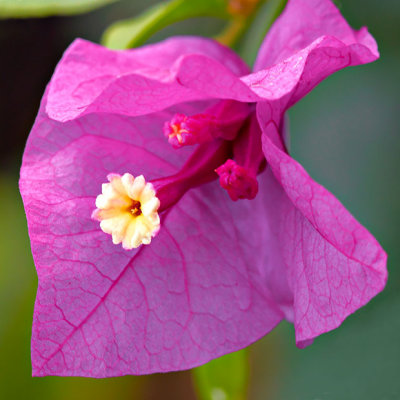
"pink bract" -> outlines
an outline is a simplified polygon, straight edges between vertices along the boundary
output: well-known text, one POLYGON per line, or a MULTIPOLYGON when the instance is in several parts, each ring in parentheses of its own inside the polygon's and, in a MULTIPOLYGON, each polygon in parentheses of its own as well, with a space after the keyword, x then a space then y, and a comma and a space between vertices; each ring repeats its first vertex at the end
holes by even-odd
POLYGON ((101 377, 171 371, 194 367, 222 355, 245 347, 266 334, 285 318, 294 323, 297 346, 304 347, 320 334, 336 328, 342 321, 383 289, 387 278, 385 253, 370 233, 356 221, 336 198, 313 180, 287 152, 283 139, 283 118, 285 111, 328 75, 347 66, 370 62, 378 58, 376 43, 364 27, 358 32, 352 30, 329 0, 289 0, 287 8, 271 29, 260 50, 253 74, 232 51, 211 40, 191 37, 172 38, 161 43, 127 51, 112 51, 82 40, 76 40, 64 54, 46 91, 25 151, 21 173, 20 187, 26 211, 33 255, 39 279, 32 335, 32 363, 34 376, 53 375, 101 377), (149 180, 174 175, 194 150, 190 146, 175 150, 163 135, 163 125, 177 114, 193 115, 202 113, 222 98, 253 104, 252 124, 258 124, 268 168, 258 176, 258 193, 255 199, 233 202, 215 180, 187 192, 178 203, 161 214, 161 229, 150 245, 127 251, 115 245, 91 218, 96 196, 109 173, 143 175, 149 180))

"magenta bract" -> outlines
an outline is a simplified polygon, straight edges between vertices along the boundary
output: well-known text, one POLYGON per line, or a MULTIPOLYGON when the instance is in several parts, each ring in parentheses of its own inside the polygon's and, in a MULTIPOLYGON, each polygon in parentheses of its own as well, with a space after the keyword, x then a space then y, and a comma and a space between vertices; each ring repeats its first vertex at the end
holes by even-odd
POLYGON ((246 346, 266 334, 284 318, 294 323, 297 346, 304 347, 320 334, 338 327, 344 319, 383 289, 387 278, 385 253, 369 232, 361 226, 332 194, 311 179, 304 169, 288 154, 284 141, 284 112, 328 75, 342 68, 378 59, 377 45, 365 28, 353 32, 329 0, 290 0, 286 9, 271 29, 260 50, 253 74, 231 50, 207 39, 180 37, 129 51, 114 51, 77 39, 64 54, 47 89, 24 153, 20 184, 39 281, 35 307, 32 340, 33 376, 58 375, 102 377, 187 369, 246 346), (150 244, 128 251, 114 244, 91 217, 96 199, 107 176, 121 176, 127 172, 152 182, 160 197, 161 228, 150 244), (187 146, 174 139, 180 129, 187 137, 187 146), (225 103, 244 113, 226 112, 225 103), (220 179, 228 193, 219 185, 216 171, 219 167, 220 179), (165 135, 179 148, 171 146, 165 135))

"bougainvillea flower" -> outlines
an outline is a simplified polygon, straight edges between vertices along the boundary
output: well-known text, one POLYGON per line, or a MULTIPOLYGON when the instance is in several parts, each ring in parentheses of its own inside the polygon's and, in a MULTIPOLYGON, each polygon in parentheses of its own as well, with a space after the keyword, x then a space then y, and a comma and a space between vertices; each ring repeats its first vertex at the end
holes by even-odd
POLYGON ((191 37, 179 37, 129 51, 112 51, 82 40, 75 41, 64 54, 46 91, 24 155, 20 184, 39 281, 32 336, 33 375, 74 375, 100 377, 187 369, 248 345, 272 330, 284 318, 294 323, 297 346, 305 347, 317 336, 339 326, 343 320, 383 289, 386 281, 386 255, 372 235, 360 225, 335 197, 314 181, 288 153, 285 143, 284 112, 328 75, 344 67, 370 62, 378 57, 376 43, 366 30, 352 31, 330 0, 290 0, 285 11, 272 27, 260 50, 253 74, 232 51, 211 40, 191 37))

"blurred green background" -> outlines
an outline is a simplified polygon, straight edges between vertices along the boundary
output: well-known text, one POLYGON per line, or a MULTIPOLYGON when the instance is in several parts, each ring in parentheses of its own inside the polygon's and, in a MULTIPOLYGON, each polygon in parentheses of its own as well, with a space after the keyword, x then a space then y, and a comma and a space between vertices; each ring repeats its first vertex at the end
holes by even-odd
MULTIPOLYGON (((400 284, 398 267, 400 263, 400 207, 399 168, 400 150, 399 119, 400 113, 399 86, 400 54, 398 50, 400 37, 400 2, 396 0, 342 0, 339 4, 343 14, 354 28, 367 25, 379 44, 382 58, 373 64, 344 70, 329 78, 290 111, 291 143, 292 154, 302 163, 315 179, 329 188, 376 237, 389 254, 389 281, 386 290, 364 308, 346 320, 340 328, 317 339, 311 347, 300 351, 295 347, 293 327, 285 323, 250 348, 251 368, 249 395, 250 400, 385 400, 400 399, 400 284)), ((37 111, 42 93, 62 52, 76 36, 98 41, 105 28, 114 21, 134 15, 156 1, 125 0, 113 3, 103 8, 78 16, 35 19, 0 20, 0 104, 2 127, 0 152, 0 210, 1 218, 0 245, 0 397, 6 399, 151 399, 191 400, 195 398, 190 372, 151 375, 147 377, 125 377, 99 380, 80 378, 30 378, 30 330, 37 280, 31 256, 24 213, 17 186, 19 168, 24 144, 37 111)), ((151 41, 176 34, 198 34, 208 36, 217 34, 223 25, 222 21, 204 18, 179 23, 156 34, 151 41)), ((251 60, 257 49, 258 41, 249 36, 240 50, 251 60)), ((263 17, 255 22, 262 27, 263 17)))

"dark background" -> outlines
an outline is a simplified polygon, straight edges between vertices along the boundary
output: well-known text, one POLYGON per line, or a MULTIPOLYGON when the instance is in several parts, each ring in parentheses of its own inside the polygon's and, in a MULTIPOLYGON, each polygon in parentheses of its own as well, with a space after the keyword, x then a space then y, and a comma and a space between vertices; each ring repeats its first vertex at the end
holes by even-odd
MULTIPOLYGON (((366 24, 379 43, 381 59, 372 64, 342 71, 329 78, 290 111, 292 154, 302 163, 315 179, 331 190, 346 206, 378 239, 389 254, 389 281, 386 290, 364 308, 346 320, 340 328, 317 339, 312 346, 304 350, 295 349, 293 328, 284 322, 272 333, 251 347, 251 367, 250 398, 256 400, 388 400, 400 398, 400 291, 399 272, 400 254, 399 237, 400 218, 399 157, 400 151, 399 123, 400 3, 396 0, 342 0, 340 6, 343 14, 356 29, 366 24)), ((112 22, 134 14, 155 1, 126 0, 80 16, 14 20, 0 20, 0 114, 1 118, 0 177, 0 389, 2 398, 57 399, 160 399, 189 400, 194 397, 190 374, 186 372, 142 377, 126 377, 101 380, 78 378, 31 378, 29 352, 30 330, 37 280, 30 252, 24 213, 17 186, 18 175, 24 144, 35 117, 43 91, 61 54, 76 36, 98 42, 103 31, 112 22)), ((152 42, 177 33, 211 35, 218 32, 224 23, 216 20, 198 19, 168 28, 153 37, 152 42)), ((257 41, 249 37, 246 42, 245 54, 255 54, 257 41)))

